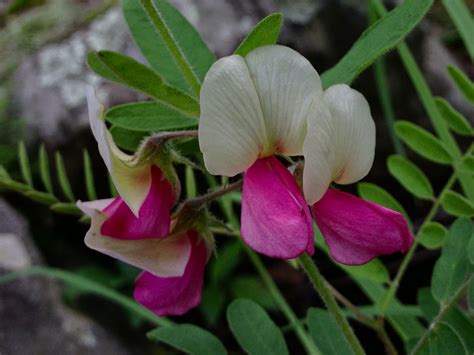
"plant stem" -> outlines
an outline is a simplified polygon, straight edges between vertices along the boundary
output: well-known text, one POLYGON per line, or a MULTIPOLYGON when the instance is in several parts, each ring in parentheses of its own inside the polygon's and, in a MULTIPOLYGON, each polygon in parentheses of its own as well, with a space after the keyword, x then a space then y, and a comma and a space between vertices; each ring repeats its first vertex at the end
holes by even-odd
POLYGON ((267 270, 258 255, 246 246, 244 248, 251 261, 257 270, 275 302, 286 317, 290 325, 294 326, 296 334, 305 348, 308 354, 320 354, 320 352, 316 346, 291 308, 286 301, 267 270))
POLYGON ((328 288, 325 280, 319 271, 312 259, 308 254, 303 254, 297 259, 312 282, 315 289, 319 294, 321 298, 324 302, 328 310, 333 316, 353 350, 356 355, 366 354, 365 353, 360 343, 344 315, 342 311, 333 297, 329 288, 328 288))
POLYGON ((396 349, 388 335, 385 330, 384 323, 382 318, 376 319, 373 318, 362 311, 336 289, 330 284, 331 283, 326 282, 327 287, 328 287, 335 298, 338 301, 342 304, 354 314, 356 320, 370 328, 374 330, 382 343, 383 343, 387 354, 396 355, 397 353, 396 349))
MULTIPOLYGON (((394 298, 399 285, 402 278, 414 254, 419 243, 419 239, 417 234, 414 240, 413 244, 403 259, 401 264, 394 279, 391 283, 389 288, 386 294, 382 300, 378 308, 380 316, 384 316, 386 312, 394 298)), ((420 229, 421 230, 425 224, 431 221, 434 217, 439 208, 444 195, 452 186, 456 180, 456 173, 453 173, 446 184, 443 188, 439 196, 435 201, 428 213, 420 229)))
POLYGON ((70 272, 54 268, 36 266, 23 270, 9 273, 0 277, 0 284, 10 282, 22 277, 41 276, 54 279, 58 279, 70 285, 87 291, 114 302, 127 309, 135 313, 145 319, 158 326, 167 326, 173 324, 173 322, 165 318, 160 318, 130 298, 116 291, 84 277, 74 274, 70 272))
POLYGON ((190 85, 195 95, 199 97, 200 87, 200 82, 181 50, 178 46, 170 30, 161 15, 159 9, 157 9, 152 0, 140 0, 141 4, 156 30, 162 38, 184 77, 190 85))
POLYGON ((235 182, 221 188, 215 191, 210 192, 204 195, 199 196, 192 199, 189 199, 182 204, 193 207, 198 207, 206 203, 210 202, 231 192, 237 190, 241 188, 244 180, 239 180, 235 182))
POLYGON ((448 302, 443 305, 441 305, 441 309, 437 316, 433 319, 428 328, 428 329, 412 350, 411 354, 417 354, 421 349, 424 345, 428 339, 432 331, 434 331, 444 317, 451 308, 455 305, 466 290, 470 281, 470 277, 459 289, 448 302))
POLYGON ((329 283, 326 281, 326 285, 329 289, 334 297, 338 301, 351 311, 354 315, 356 320, 365 325, 374 329, 376 325, 376 320, 362 311, 336 289, 329 283))

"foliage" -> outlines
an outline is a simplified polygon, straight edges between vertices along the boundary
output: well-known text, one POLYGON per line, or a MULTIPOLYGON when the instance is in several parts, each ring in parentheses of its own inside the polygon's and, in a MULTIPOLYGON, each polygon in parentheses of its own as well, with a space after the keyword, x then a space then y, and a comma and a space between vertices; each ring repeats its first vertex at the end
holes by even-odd
MULTIPOLYGON (((373 330, 384 344, 388 353, 397 351, 386 331, 384 320, 391 325, 407 351, 417 354, 452 353, 472 353, 474 349, 472 338, 473 325, 470 313, 458 306, 458 301, 469 291, 471 313, 474 302, 474 239, 470 217, 474 216, 473 145, 463 152, 454 134, 472 137, 473 130, 468 121, 444 99, 433 96, 419 67, 403 40, 424 16, 432 4, 432 0, 408 0, 388 13, 380 0, 372 0, 370 9, 374 22, 336 65, 322 75, 324 86, 350 82, 375 62, 379 94, 394 133, 392 138, 398 154, 387 157, 387 170, 413 198, 422 200, 431 206, 421 226, 410 226, 416 234, 415 242, 404 258, 394 278, 379 259, 362 266, 337 266, 356 282, 369 301, 367 305, 355 306, 329 284, 309 260, 301 259, 300 263, 320 292, 328 310, 310 308, 304 320, 299 320, 278 289, 259 257, 236 240, 226 243, 210 266, 207 285, 200 311, 211 327, 226 312, 230 330, 243 350, 250 354, 289 354, 284 328, 276 324, 267 312, 281 311, 307 352, 313 354, 364 353, 346 318, 352 319, 373 330), (433 132, 407 120, 392 121, 395 111, 391 104, 381 56, 395 47, 433 125, 433 132), (420 290, 418 305, 405 305, 396 298, 397 289, 419 244, 429 249, 442 251, 434 268, 430 289, 420 290), (429 178, 413 158, 409 158, 402 143, 419 157, 450 168, 453 172, 441 191, 436 191, 429 178), (246 253, 260 277, 236 275, 236 269, 246 253), (440 208, 455 220, 448 229, 435 220, 440 208), (345 307, 341 312, 335 298, 345 307)), ((150 67, 118 53, 103 51, 88 53, 88 64, 93 71, 104 78, 145 94, 153 100, 112 107, 106 113, 105 118, 112 125, 111 132, 118 145, 133 152, 143 138, 154 132, 197 127, 199 112, 199 89, 205 74, 216 59, 192 25, 166 0, 123 0, 123 9, 131 34, 150 67)), ((147 334, 150 339, 191 354, 226 354, 223 343, 207 330, 191 324, 174 324, 151 314, 114 290, 115 285, 102 285, 89 279, 100 279, 100 273, 94 272, 88 276, 73 275, 61 270, 34 269, 25 272, 0 278, 0 283, 22 276, 39 275, 58 278, 79 288, 107 297, 159 327, 147 334)), ((71 187, 61 154, 56 152, 54 162, 56 180, 51 177, 48 155, 43 145, 38 152, 39 174, 34 174, 24 143, 19 143, 18 152, 21 180, 15 180, 0 165, 0 187, 14 191, 46 205, 56 212, 82 216, 74 203, 76 196, 71 187), (35 178, 39 175, 42 185, 39 189, 35 178)), ((282 15, 274 14, 262 20, 235 51, 243 56, 254 48, 276 42, 282 26, 282 15)), ((198 170, 201 160, 197 143, 175 144, 175 150, 185 156, 185 189, 187 198, 198 196, 198 170)), ((239 227, 234 208, 240 196, 229 194, 219 198, 217 202, 225 222, 215 219, 212 227, 215 234, 238 236, 239 227)), ((358 184, 359 195, 363 198, 401 212, 411 221, 405 207, 389 192, 369 181, 358 184)), ((461 10, 462 2, 443 1, 471 52, 472 44, 468 33, 472 21, 461 10)), ((467 101, 474 102, 474 85, 459 68, 448 67, 449 74, 467 101)), ((92 200, 97 197, 89 153, 83 151, 84 181, 88 198, 92 200)), ((226 178, 219 182, 207 174, 205 178, 211 189, 227 184, 226 178)), ((329 253, 318 230, 315 244, 325 253, 329 253)))

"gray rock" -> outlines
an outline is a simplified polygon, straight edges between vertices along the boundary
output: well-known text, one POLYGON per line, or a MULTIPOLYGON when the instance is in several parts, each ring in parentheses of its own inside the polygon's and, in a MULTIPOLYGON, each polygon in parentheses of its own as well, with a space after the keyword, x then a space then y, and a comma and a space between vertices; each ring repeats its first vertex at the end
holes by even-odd
POLYGON ((30 57, 23 61, 14 75, 13 100, 14 104, 17 109, 17 115, 26 121, 27 142, 47 141, 50 146, 56 147, 67 144, 76 136, 88 128, 85 98, 85 86, 94 86, 100 99, 105 103, 124 100, 137 100, 136 95, 132 95, 129 90, 107 84, 88 69, 86 63, 86 55, 89 50, 111 50, 127 54, 139 58, 138 52, 134 48, 120 9, 114 8, 92 23, 88 28, 75 32, 72 36, 60 43, 49 44, 30 57))
MULTIPOLYGON (((123 355, 131 353, 115 336, 89 319, 62 305, 60 297, 60 290, 56 282, 37 277, 16 280, 10 283, 0 285, 0 355, 14 355, 63 354, 67 355, 86 354, 94 354, 101 355, 114 354, 123 355)), ((41 264, 41 258, 28 234, 28 225, 24 219, 4 201, 0 199, 0 213, 2 220, 0 227, 0 276, 10 271, 19 270, 27 266, 41 264)))

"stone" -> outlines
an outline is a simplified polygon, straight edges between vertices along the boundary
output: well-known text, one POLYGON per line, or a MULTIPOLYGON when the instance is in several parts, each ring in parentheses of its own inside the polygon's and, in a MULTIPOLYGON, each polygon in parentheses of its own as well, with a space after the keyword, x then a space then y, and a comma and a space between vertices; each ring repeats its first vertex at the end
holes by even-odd
POLYGON ((105 104, 115 104, 124 100, 132 101, 137 100, 137 95, 132 94, 129 90, 116 85, 110 85, 90 71, 86 64, 86 55, 89 50, 110 50, 120 52, 137 58, 141 58, 130 37, 120 9, 114 8, 93 22, 89 27, 75 32, 72 36, 59 43, 52 43, 42 48, 35 54, 24 60, 16 71, 13 78, 13 103, 16 108, 18 117, 22 117, 26 122, 25 132, 27 141, 30 145, 42 141, 47 142, 50 147, 58 147, 66 145, 76 136, 88 129, 88 122, 85 98, 86 86, 94 86, 99 97, 105 104))
MULTIPOLYGON (((16 280, 6 284, 0 284, 0 355, 21 355, 55 354, 74 355, 78 354, 123 355, 134 354, 118 338, 90 319, 68 308, 61 303, 60 288, 56 282, 45 278, 31 277, 16 280)), ((29 266, 42 264, 41 256, 29 236, 27 222, 3 200, 0 199, 0 215, 2 219, 0 226, 0 276, 12 271, 17 271, 29 266)))

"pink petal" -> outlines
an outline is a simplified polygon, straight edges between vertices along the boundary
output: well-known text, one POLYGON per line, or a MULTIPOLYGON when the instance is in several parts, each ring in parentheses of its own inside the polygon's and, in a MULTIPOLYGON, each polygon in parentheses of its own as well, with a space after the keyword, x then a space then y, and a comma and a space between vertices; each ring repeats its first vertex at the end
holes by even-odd
POLYGON ((329 248, 330 253, 334 260, 347 265, 358 265, 366 263, 377 256, 394 253, 398 251, 405 252, 409 249, 413 241, 413 237, 402 214, 343 192, 332 189, 328 189, 323 198, 312 206, 312 211, 316 222, 329 248))
POLYGON ((192 246, 190 257, 182 277, 158 277, 146 272, 142 273, 137 279, 134 292, 134 296, 135 300, 159 316, 182 315, 192 308, 196 307, 201 301, 201 296, 203 284, 204 270, 207 258, 207 250, 206 243, 200 239, 196 232, 190 230, 187 235, 191 242, 192 246))
POLYGON ((171 184, 164 176, 158 167, 151 167, 152 180, 148 194, 140 209, 138 219, 133 213, 124 201, 119 197, 103 210, 109 217, 102 226, 101 230, 101 234, 119 239, 126 239, 131 240, 153 238, 161 238, 167 236, 170 230, 171 209, 175 202, 175 195, 171 184))
POLYGON ((304 198, 292 175, 278 159, 273 156, 267 158, 259 159, 245 172, 242 195, 241 226, 242 239, 254 250, 267 256, 286 259, 294 258, 306 251, 310 254, 314 254, 313 229, 311 215, 304 198))

